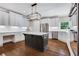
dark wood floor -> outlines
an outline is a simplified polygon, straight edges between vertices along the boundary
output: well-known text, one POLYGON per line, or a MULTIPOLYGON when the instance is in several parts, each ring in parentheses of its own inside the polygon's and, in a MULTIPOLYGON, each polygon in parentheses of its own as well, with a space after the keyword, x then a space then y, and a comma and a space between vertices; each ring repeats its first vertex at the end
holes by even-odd
POLYGON ((34 49, 30 48, 27 46, 25 46, 25 42, 24 41, 16 43, 10 43, 4 44, 4 46, 0 48, 0 54, 4 53, 5 55, 10 56, 68 56, 69 54, 69 52, 66 44, 60 41, 56 40, 51 40, 51 38, 48 42, 48 50, 44 52, 41 52, 34 49))

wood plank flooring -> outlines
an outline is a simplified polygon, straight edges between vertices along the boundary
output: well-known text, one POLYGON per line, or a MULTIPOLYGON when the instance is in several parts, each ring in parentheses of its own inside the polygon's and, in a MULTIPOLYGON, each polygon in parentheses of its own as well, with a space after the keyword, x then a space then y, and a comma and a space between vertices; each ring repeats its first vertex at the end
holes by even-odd
POLYGON ((48 50, 47 50, 43 52, 38 51, 27 46, 25 46, 25 41, 20 42, 16 43, 8 43, 3 45, 5 46, 1 47, 0 48, 0 54, 4 53, 6 56, 69 56, 69 54, 70 56, 69 51, 66 44, 60 41, 56 40, 52 39, 54 40, 49 39, 48 42, 48 50))
POLYGON ((71 47, 75 55, 77 56, 77 43, 78 42, 74 41, 72 42, 71 43, 71 47))

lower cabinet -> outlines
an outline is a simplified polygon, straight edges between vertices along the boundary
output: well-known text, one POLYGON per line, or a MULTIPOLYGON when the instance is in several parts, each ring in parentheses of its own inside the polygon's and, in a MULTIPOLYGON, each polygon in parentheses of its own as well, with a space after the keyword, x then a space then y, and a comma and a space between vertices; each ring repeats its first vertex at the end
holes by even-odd
POLYGON ((42 51, 47 50, 48 40, 48 35, 47 34, 43 35, 36 35, 24 34, 25 38, 25 44, 32 48, 33 48, 37 50, 42 51))
POLYGON ((14 34, 15 38, 15 39, 12 41, 16 43, 17 42, 23 41, 24 39, 24 35, 21 33, 16 33, 14 34))
POLYGON ((4 46, 3 45, 3 37, 4 36, 0 35, 0 47, 4 46))
POLYGON ((58 32, 52 32, 52 38, 54 39, 58 39, 58 32))

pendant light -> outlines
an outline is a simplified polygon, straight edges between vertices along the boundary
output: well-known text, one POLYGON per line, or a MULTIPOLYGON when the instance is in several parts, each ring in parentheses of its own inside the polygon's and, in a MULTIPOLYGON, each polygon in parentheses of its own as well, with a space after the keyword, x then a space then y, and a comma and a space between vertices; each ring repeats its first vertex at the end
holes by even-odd
POLYGON ((37 11, 37 3, 35 3, 31 5, 32 9, 32 10, 31 14, 27 15, 27 19, 32 20, 30 21, 36 20, 40 20, 41 16, 42 15, 38 12, 37 11))

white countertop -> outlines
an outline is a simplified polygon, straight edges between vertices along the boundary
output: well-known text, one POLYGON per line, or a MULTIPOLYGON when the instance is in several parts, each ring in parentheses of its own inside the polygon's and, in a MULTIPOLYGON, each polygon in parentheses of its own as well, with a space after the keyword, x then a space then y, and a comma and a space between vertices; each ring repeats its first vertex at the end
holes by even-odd
POLYGON ((16 33, 21 32, 21 33, 26 31, 0 31, 0 35, 2 33, 16 33))
POLYGON ((68 32, 70 30, 68 29, 60 29, 57 27, 51 27, 50 29, 49 27, 49 32, 55 31, 60 32, 68 32))
POLYGON ((42 35, 47 34, 49 33, 39 32, 24 32, 24 34, 29 34, 38 35, 42 35))
POLYGON ((78 27, 76 26, 74 26, 70 29, 73 30, 76 32, 78 32, 78 27))

